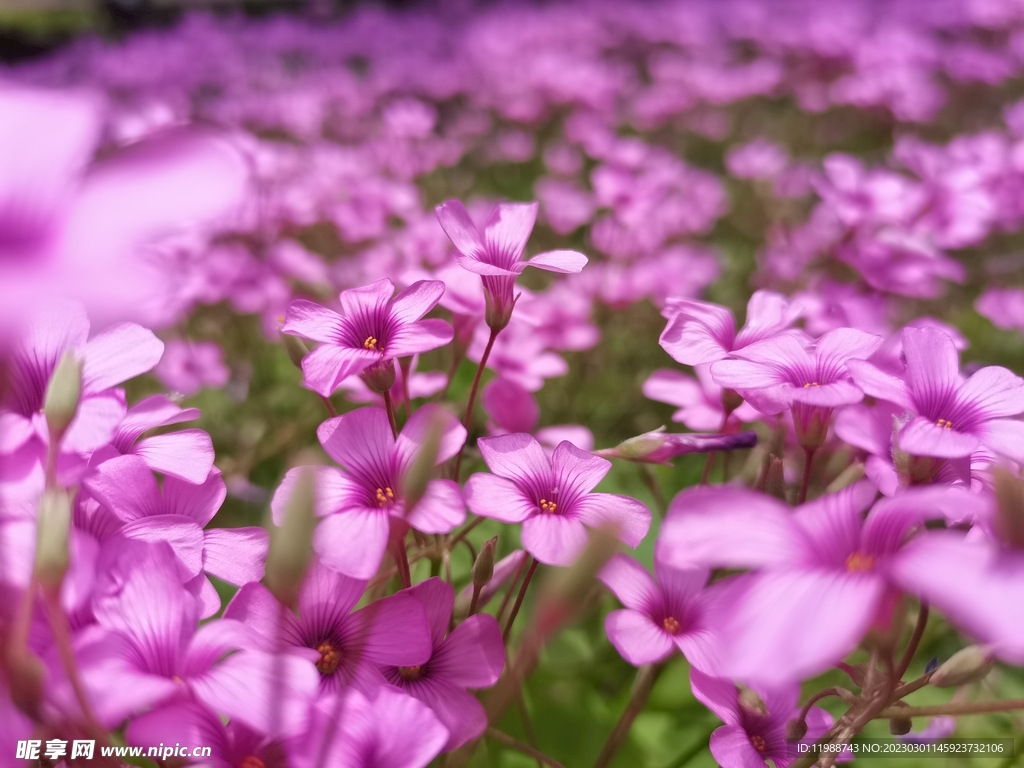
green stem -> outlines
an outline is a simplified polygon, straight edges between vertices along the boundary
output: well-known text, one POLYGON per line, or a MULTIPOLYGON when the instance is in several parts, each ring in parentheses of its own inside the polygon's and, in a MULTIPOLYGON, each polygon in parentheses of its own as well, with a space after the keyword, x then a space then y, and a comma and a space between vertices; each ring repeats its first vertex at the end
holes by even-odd
POLYGON ((636 718, 644 708, 655 683, 664 665, 644 665, 638 671, 627 707, 614 727, 594 764, 594 768, 607 768, 626 739, 636 718))
POLYGON ((510 615, 503 632, 503 642, 507 645, 513 624, 522 605, 527 590, 539 564, 536 558, 531 557, 531 562, 518 593, 510 615))
MULTIPOLYGON (((482 375, 497 337, 500 331, 492 328, 484 351, 476 371, 470 392, 463 424, 468 433, 472 417, 473 410, 482 375)), ((459 483, 461 466, 465 443, 457 455, 454 474, 455 481, 459 483)))

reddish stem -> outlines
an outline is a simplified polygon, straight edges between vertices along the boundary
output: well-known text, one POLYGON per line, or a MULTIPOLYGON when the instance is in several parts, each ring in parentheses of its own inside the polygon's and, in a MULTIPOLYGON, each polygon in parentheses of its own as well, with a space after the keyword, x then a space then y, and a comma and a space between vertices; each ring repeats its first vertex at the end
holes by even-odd
POLYGON ((384 402, 389 421, 394 437, 397 437, 398 433, 397 424, 394 410, 394 406, 389 392, 384 392, 383 395, 384 402))
POLYGON ((805 461, 801 485, 798 500, 798 504, 803 504, 806 500, 810 481, 812 464, 815 451, 814 449, 805 449, 805 461))
MULTIPOLYGON (((477 369, 470 392, 465 416, 463 425, 468 432, 472 417, 473 410, 481 378, 499 331, 492 328, 485 348, 477 369)), ((459 483, 459 478, 463 454, 464 446, 463 446, 456 458, 454 477, 455 481, 459 483)))
POLYGON ((536 558, 531 558, 531 562, 518 593, 510 615, 503 632, 503 642, 507 645, 513 624, 522 605, 527 590, 534 574, 539 564, 536 558))

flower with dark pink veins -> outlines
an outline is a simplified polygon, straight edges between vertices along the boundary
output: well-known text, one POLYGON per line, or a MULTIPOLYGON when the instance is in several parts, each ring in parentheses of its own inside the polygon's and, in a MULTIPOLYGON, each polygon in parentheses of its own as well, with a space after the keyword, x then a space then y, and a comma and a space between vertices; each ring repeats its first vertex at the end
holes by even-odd
POLYGON ((448 732, 433 710, 416 698, 385 686, 371 701, 354 689, 346 691, 340 700, 333 697, 321 699, 313 706, 311 727, 305 737, 289 741, 290 764, 298 768, 424 768, 441 752, 448 738, 448 732))
POLYGON ((768 496, 737 488, 697 488, 684 491, 673 500, 655 549, 658 560, 678 568, 711 567, 753 569, 730 583, 729 605, 717 627, 722 638, 720 673, 730 678, 774 684, 789 683, 817 673, 845 658, 872 626, 887 627, 902 585, 895 576, 909 535, 919 530, 928 518, 960 515, 987 504, 981 496, 955 487, 912 488, 895 497, 879 500, 864 518, 877 493, 869 481, 863 481, 794 509, 768 496))
POLYGON ((941 330, 929 327, 903 329, 903 352, 906 364, 904 377, 896 377, 868 362, 851 362, 850 370, 857 385, 867 394, 894 404, 913 417, 900 429, 896 439, 899 449, 914 456, 953 459, 968 456, 982 445, 1019 463, 1024 461, 1024 421, 1012 418, 1024 412, 1024 379, 1001 367, 991 366, 981 368, 964 381, 960 376, 958 354, 952 339, 941 330))
POLYGON ((181 584, 178 561, 166 543, 128 542, 124 544, 96 586, 92 605, 97 623, 79 632, 75 639, 76 653, 84 682, 99 720, 109 728, 123 721, 127 716, 175 701, 199 700, 219 713, 238 719, 253 729, 271 735, 295 732, 304 728, 309 702, 317 690, 317 673, 311 661, 291 655, 275 659, 273 653, 255 648, 256 632, 236 621, 225 619, 214 620, 197 629, 198 604, 181 584))
POLYGON ((536 221, 538 203, 503 203, 498 205, 481 232, 471 219, 464 205, 459 200, 449 200, 435 208, 439 223, 457 249, 456 262, 465 269, 481 276, 486 298, 486 321, 494 333, 508 325, 516 299, 513 294, 516 279, 528 265, 558 273, 578 273, 587 265, 587 257, 575 251, 559 250, 542 253, 527 261, 522 260, 526 244, 536 221))
POLYGON ((387 683, 381 667, 412 667, 425 664, 431 657, 431 635, 423 605, 408 593, 401 593, 375 601, 357 611, 352 611, 364 593, 366 582, 342 575, 319 563, 314 563, 307 573, 299 594, 297 616, 289 611, 281 612, 279 603, 264 585, 254 582, 243 586, 225 609, 224 619, 238 620, 252 631, 256 647, 272 652, 281 639, 292 654, 313 660, 320 677, 320 691, 325 694, 337 693, 352 685, 370 696, 387 683))
POLYGON ((810 350, 793 335, 780 335, 748 346, 733 353, 737 359, 719 361, 712 365, 711 374, 720 386, 736 390, 758 410, 767 414, 775 414, 791 408, 798 440, 804 448, 815 449, 824 443, 832 412, 835 407, 860 402, 864 395, 851 379, 847 364, 850 360, 866 358, 882 344, 882 337, 843 327, 823 334, 810 350))
POLYGON ((626 608, 611 612, 606 618, 605 627, 609 640, 623 658, 635 667, 663 661, 677 650, 682 652, 691 665, 710 672, 715 668, 716 647, 722 642, 714 635, 715 588, 705 590, 709 574, 706 568, 676 569, 655 561, 656 582, 636 560, 620 553, 612 558, 599 575, 600 579, 620 600, 626 608))
MULTIPOLYGON (((313 546, 325 564, 351 577, 368 579, 376 573, 386 549, 392 524, 408 525, 424 533, 448 533, 465 520, 465 507, 459 486, 451 480, 433 479, 428 482, 424 494, 412 510, 406 510, 405 484, 407 474, 434 420, 444 425, 435 463, 441 464, 456 455, 465 441, 467 431, 450 413, 435 405, 425 405, 415 412, 396 439, 393 435, 385 411, 378 408, 362 408, 326 421, 318 428, 318 437, 327 454, 344 468, 322 467, 318 469, 317 490, 317 514, 326 517, 317 528, 313 546)), ((292 469, 285 477, 271 502, 275 520, 279 525, 301 469, 292 469)))
POLYGON ((302 364, 305 383, 314 391, 326 398, 349 376, 363 375, 369 386, 376 391, 388 391, 395 381, 394 360, 435 349, 452 342, 453 329, 441 319, 421 319, 437 305, 444 291, 443 282, 430 280, 416 282, 394 297, 394 283, 385 278, 363 287, 343 291, 340 295, 341 314, 308 300, 293 301, 288 308, 282 331, 318 342, 319 346, 304 357, 302 364))
MULTIPOLYGON (((769 761, 777 768, 785 768, 795 760, 786 733, 787 722, 799 716, 800 685, 794 683, 768 688, 755 685, 752 689, 760 698, 764 705, 764 711, 744 705, 736 685, 729 680, 712 677, 692 668, 690 676, 693 695, 723 721, 724 725, 713 732, 710 741, 710 750, 717 763, 724 768, 765 768, 769 761)), ((831 715, 819 707, 811 707, 805 719, 807 731, 800 743, 812 744, 830 728, 833 721, 831 715)))
POLYGON ((420 665, 399 667, 381 667, 387 681, 430 706, 450 734, 443 751, 449 751, 481 735, 487 727, 487 718, 481 703, 465 688, 484 688, 493 685, 499 677, 505 662, 505 651, 500 628, 494 616, 480 613, 468 617, 446 636, 455 600, 453 587, 435 577, 402 592, 418 600, 424 607, 430 627, 432 650, 429 660, 420 665))
MULTIPOLYGON (((749 403, 741 402, 738 407, 727 413, 723 397, 727 392, 713 380, 708 363, 695 366, 695 378, 674 369, 656 369, 643 384, 642 391, 647 398, 672 405, 679 409, 672 415, 672 420, 683 424, 693 431, 712 431, 721 429, 728 415, 734 415, 737 422, 756 422, 761 416, 749 403)), ((733 393, 732 397, 739 401, 738 397, 733 393)))
POLYGON ((608 522, 617 527, 619 538, 631 547, 636 547, 646 534, 652 521, 650 511, 641 503, 629 497, 592 491, 610 470, 611 462, 581 450, 567 441, 560 443, 549 458, 537 440, 528 434, 519 433, 479 439, 478 446, 485 461, 494 474, 477 473, 468 480, 465 490, 467 504, 475 514, 508 523, 522 523, 522 546, 539 561, 548 565, 571 565, 587 543, 586 527, 598 527, 608 522))
POLYGON ((693 366, 725 359, 737 351, 756 342, 772 338, 786 331, 802 314, 802 306, 788 302, 783 295, 760 289, 753 294, 748 304, 746 324, 737 333, 732 313, 725 307, 693 299, 669 299, 663 314, 669 321, 658 342, 671 357, 681 364, 693 366))

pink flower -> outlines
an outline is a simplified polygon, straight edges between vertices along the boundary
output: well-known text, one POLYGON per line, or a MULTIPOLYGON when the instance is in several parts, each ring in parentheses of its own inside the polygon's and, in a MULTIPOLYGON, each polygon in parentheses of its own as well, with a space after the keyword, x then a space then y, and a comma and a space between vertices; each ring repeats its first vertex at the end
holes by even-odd
POLYGON ((763 290, 754 292, 748 304, 746 325, 737 333, 732 313, 727 309, 718 305, 696 300, 669 300, 663 314, 670 320, 658 341, 668 354, 679 363, 693 366, 725 359, 735 352, 749 345, 782 334, 800 315, 803 307, 789 303, 782 295, 763 290))
POLYGON ((552 449, 565 439, 583 450, 593 450, 594 441, 592 433, 585 427, 578 425, 559 425, 536 429, 540 415, 539 406, 531 393, 514 381, 499 376, 484 386, 481 399, 484 408, 492 420, 487 426, 491 436, 521 432, 534 434, 545 449, 552 449))
POLYGON ((478 444, 483 457, 494 474, 477 473, 470 478, 465 489, 467 504, 475 514, 509 523, 523 522, 522 537, 523 547, 540 562, 550 565, 571 565, 587 543, 585 526, 596 527, 609 522, 617 527, 620 538, 631 547, 636 547, 646 534, 651 522, 650 512, 643 504, 629 497, 592 491, 609 470, 612 463, 576 448, 566 440, 558 445, 549 459, 537 440, 527 434, 517 434, 479 439, 478 444))
POLYGON ((231 373, 223 363, 223 356, 220 347, 212 342, 196 342, 175 339, 167 342, 163 357, 154 372, 165 386, 186 396, 194 395, 205 387, 218 388, 226 384, 231 373))
MULTIPOLYGON (((317 552, 325 564, 351 577, 368 579, 376 573, 387 546, 392 519, 404 522, 424 533, 448 533, 465 520, 465 508, 459 486, 450 480, 434 479, 427 484, 425 494, 413 510, 406 510, 405 493, 406 475, 434 418, 443 419, 444 429, 436 461, 439 465, 456 455, 465 441, 466 431, 453 416, 439 406, 429 405, 417 410, 397 438, 393 437, 386 413, 380 408, 363 408, 326 421, 318 428, 318 436, 325 451, 344 468, 319 468, 317 487, 317 511, 324 519, 317 528, 314 544, 317 552)), ((286 474, 271 503, 275 518, 279 524, 300 469, 295 469, 286 474)))
POLYGON ((1024 289, 989 287, 984 292, 977 300, 975 304, 976 310, 999 328, 1024 332, 1024 289))
POLYGON ((321 343, 301 361, 306 384, 318 394, 329 396, 348 377, 360 374, 373 375, 387 381, 387 390, 394 382, 394 359, 410 356, 446 345, 452 341, 454 331, 442 320, 422 319, 438 302, 444 291, 444 284, 439 281, 419 281, 393 297, 394 285, 389 279, 383 279, 363 287, 344 291, 340 294, 341 314, 306 300, 294 301, 289 305, 282 331, 321 343))
POLYGON ((845 658, 872 625, 887 626, 902 583, 898 577, 905 539, 928 519, 979 508, 985 501, 970 492, 947 487, 910 489, 895 498, 879 500, 864 517, 877 492, 869 482, 864 481, 793 510, 768 496, 734 488, 697 488, 684 491, 674 499, 657 543, 656 556, 666 564, 680 568, 706 567, 749 568, 753 573, 739 577, 729 586, 731 607, 718 627, 723 639, 721 671, 726 677, 774 684, 789 683, 819 672, 845 658))
POLYGON ((948 459, 968 456, 982 445, 1017 462, 1024 462, 1024 422, 1009 417, 1024 413, 1024 380, 1002 367, 992 366, 981 368, 965 381, 960 379, 958 355, 952 339, 940 330, 928 327, 903 329, 903 348, 906 366, 904 377, 896 377, 867 362, 851 362, 850 370, 857 384, 866 394, 892 403, 913 417, 898 433, 897 440, 899 449, 913 455, 948 459))
POLYGON ((255 582, 243 586, 228 605, 223 617, 244 625, 252 636, 252 647, 274 653, 281 637, 292 658, 310 659, 315 662, 322 694, 335 694, 351 686, 371 696, 387 684, 380 668, 388 666, 412 666, 425 664, 431 656, 430 632, 422 604, 407 594, 397 594, 374 602, 353 612, 364 592, 367 582, 344 576, 316 562, 307 573, 298 598, 298 617, 289 611, 282 612, 278 602, 266 587, 255 582))
POLYGON ((575 251, 561 250, 543 253, 526 262, 522 261, 524 250, 537 216, 537 203, 504 203, 499 205, 488 220, 482 234, 471 219, 463 204, 456 200, 449 200, 435 209, 438 221, 457 249, 456 262, 469 271, 481 275, 487 302, 487 322, 492 329, 499 330, 508 324, 515 302, 513 291, 516 279, 528 265, 564 274, 580 272, 587 263, 587 257, 575 251))
MULTIPOLYGON (((799 715, 800 685, 788 684, 767 688, 755 685, 754 690, 765 704, 766 713, 760 713, 740 704, 738 689, 731 681, 712 677, 692 668, 690 675, 693 694, 726 724, 712 732, 710 743, 711 754, 722 768, 765 768, 770 760, 776 768, 785 768, 794 761, 791 746, 786 737, 786 724, 799 715)), ((808 727, 802 743, 813 743, 832 726, 832 717, 820 707, 811 707, 805 720, 808 727)))
POLYGON ((714 634, 715 590, 705 590, 710 571, 703 568, 679 570, 655 561, 656 582, 640 564, 630 557, 620 553, 614 556, 601 572, 599 578, 619 599, 626 608, 611 612, 606 618, 605 627, 609 640, 623 658, 635 667, 663 661, 678 649, 694 667, 711 671, 715 668, 718 645, 721 641, 714 634))
MULTIPOLYGON (((644 395, 650 399, 679 407, 672 417, 673 421, 680 422, 693 431, 715 431, 724 428, 726 412, 723 401, 724 389, 713 380, 708 364, 695 366, 696 378, 675 370, 659 369, 653 372, 644 383, 642 389, 644 395)), ((744 402, 732 412, 738 422, 751 422, 759 420, 761 416, 752 406, 744 402)))
POLYGON ((864 395, 853 382, 847 369, 849 360, 867 358, 882 342, 882 338, 852 329, 838 329, 824 334, 809 352, 794 335, 781 335, 753 344, 735 352, 736 360, 721 360, 712 366, 711 373, 717 383, 724 387, 737 390, 761 412, 772 415, 791 408, 798 438, 805 448, 815 448, 823 444, 833 409, 837 406, 858 403, 864 395))
POLYGON ((425 610, 430 628, 432 651, 430 658, 425 663, 411 667, 388 666, 382 668, 383 676, 392 684, 429 706, 450 734, 443 751, 449 751, 481 735, 487 726, 487 718, 481 703, 465 688, 484 688, 493 685, 498 679, 505 664, 505 651, 500 628, 495 618, 487 614, 476 614, 467 618, 448 634, 448 629, 454 604, 454 592, 451 586, 435 577, 402 591, 420 602, 425 610))

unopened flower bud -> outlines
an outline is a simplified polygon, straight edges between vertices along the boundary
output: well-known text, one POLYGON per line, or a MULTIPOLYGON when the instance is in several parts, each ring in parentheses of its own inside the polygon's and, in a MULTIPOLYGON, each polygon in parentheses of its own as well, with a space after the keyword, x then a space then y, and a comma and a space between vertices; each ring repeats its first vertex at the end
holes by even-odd
POLYGON ((993 667, 994 661, 991 651, 987 647, 979 645, 973 645, 960 650, 939 666, 929 679, 930 684, 937 687, 955 687, 980 681, 986 677, 993 667))
POLYGON ((794 403, 792 410, 792 415, 797 441, 801 447, 808 451, 815 451, 825 443, 832 414, 832 408, 827 408, 807 405, 802 403, 794 403))
POLYGON ((494 558, 498 537, 495 536, 484 543, 473 565, 472 572, 472 583, 474 587, 481 589, 489 582, 493 575, 494 571, 494 558))
POLYGON ((1005 542, 1014 548, 1024 550, 1024 481, 1002 467, 997 467, 993 473, 994 487, 997 502, 994 526, 996 534, 1005 542))
POLYGON ((715 434, 685 434, 665 433, 662 428, 628 439, 614 448, 595 451, 596 455, 608 458, 616 458, 640 463, 665 464, 675 457, 693 453, 706 453, 712 451, 725 451, 753 447, 757 442, 757 435, 753 430, 733 435, 715 434))
POLYGON ((803 738, 807 734, 808 728, 807 723, 802 719, 795 718, 787 722, 785 730, 786 739, 790 741, 798 741, 803 738))
POLYGON ((46 667, 36 655, 26 648, 12 650, 8 655, 6 667, 8 691, 12 702, 23 714, 36 721, 43 719, 41 710, 44 699, 44 688, 46 676, 46 667))
POLYGON ((889 719, 889 731, 891 735, 897 736, 906 735, 911 731, 913 726, 912 719, 909 717, 895 717, 889 719))
POLYGON ((428 485, 433 478, 442 437, 449 422, 454 418, 447 411, 437 406, 426 406, 435 409, 429 419, 419 447, 403 481, 403 491, 405 502, 405 515, 410 514, 426 493, 428 485))
POLYGON ((382 394, 389 393, 396 381, 396 373, 394 359, 388 358, 372 365, 368 368, 364 370, 360 376, 369 389, 378 394, 382 394))
POLYGON ((47 423, 52 440, 57 441, 62 437, 75 417, 81 396, 82 380, 82 364, 75 359, 71 352, 65 352, 54 370, 45 394, 44 407, 47 423))
POLYGON ((738 703, 740 707, 750 713, 762 716, 768 716, 769 712, 763 699, 758 693, 751 689, 741 685, 738 685, 738 703))
POLYGON ((267 587, 282 604, 292 608, 296 605, 300 588, 309 564, 312 552, 312 539, 316 521, 315 509, 316 495, 316 467, 302 467, 287 505, 281 525, 272 530, 266 562, 265 579, 267 587))
POLYGON ((493 292, 485 283, 485 322, 492 332, 496 334, 505 328, 510 321, 515 306, 522 294, 518 294, 512 299, 510 286, 507 293, 500 288, 498 293, 493 292))
POLYGON ((284 347, 293 365, 301 370, 302 365, 302 361, 309 351, 304 342, 299 338, 290 334, 281 333, 280 336, 284 347))
MULTIPOLYGON (((522 550, 516 550, 494 565, 492 577, 481 590, 477 602, 478 607, 484 607, 494 596, 518 571, 527 553, 522 550)), ((467 616, 472 599, 474 586, 471 582, 460 592, 455 602, 453 613, 458 619, 467 616)))
POLYGON ((764 493, 784 501, 788 501, 786 492, 783 463, 781 458, 773 455, 769 457, 769 463, 765 477, 764 493))
POLYGON ((37 526, 37 543, 34 567, 35 577, 44 589, 55 592, 59 589, 69 564, 69 539, 72 516, 72 498, 65 489, 49 488, 43 492, 39 504, 37 526))

